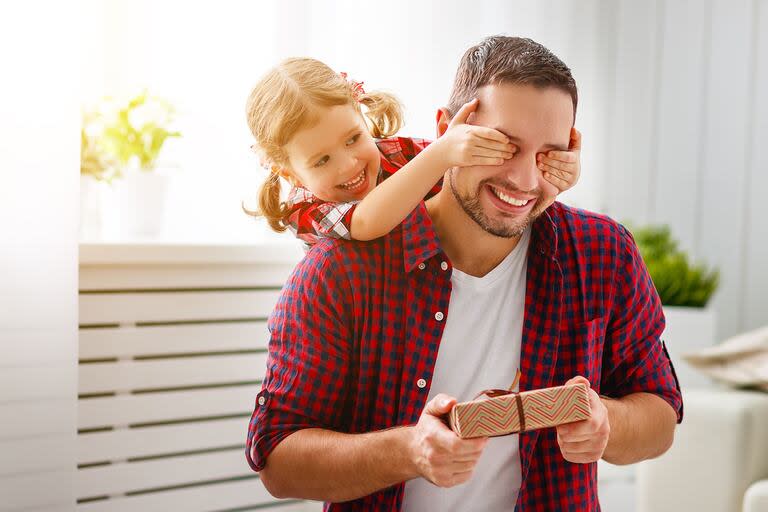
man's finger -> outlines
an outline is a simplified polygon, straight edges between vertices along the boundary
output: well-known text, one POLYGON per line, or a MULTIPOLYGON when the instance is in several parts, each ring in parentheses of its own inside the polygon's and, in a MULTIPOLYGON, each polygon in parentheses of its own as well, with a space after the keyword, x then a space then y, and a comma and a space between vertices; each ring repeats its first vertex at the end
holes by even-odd
POLYGON ((471 478, 472 474, 473 474, 474 468, 471 470, 459 473, 455 473, 453 476, 453 481, 454 485, 459 485, 457 484, 463 483, 471 478))
POLYGON ((453 118, 449 124, 449 128, 454 126, 458 124, 466 124, 467 121, 470 114, 475 111, 479 102, 477 98, 475 98, 462 106, 453 118))
POLYGON ((560 426, 563 428, 558 428, 558 435, 569 440, 582 436, 593 436, 597 430, 597 426, 593 423, 590 423, 590 419, 585 419, 579 421, 560 426))
POLYGON ((459 440, 459 447, 456 454, 460 456, 477 456, 482 452, 487 444, 489 437, 482 437, 480 438, 463 439, 459 440))
POLYGON ((558 441, 561 445, 574 443, 578 443, 592 440, 594 437, 594 433, 592 434, 584 434, 572 435, 570 434, 565 436, 558 434, 558 441))
POLYGON ((579 383, 587 385, 587 389, 590 389, 591 387, 589 380, 584 377, 579 375, 572 378, 565 383, 566 386, 575 384, 579 384, 579 383))
POLYGON ((435 416, 441 416, 448 413, 456 402, 455 398, 442 393, 437 395, 427 403, 423 412, 435 416))

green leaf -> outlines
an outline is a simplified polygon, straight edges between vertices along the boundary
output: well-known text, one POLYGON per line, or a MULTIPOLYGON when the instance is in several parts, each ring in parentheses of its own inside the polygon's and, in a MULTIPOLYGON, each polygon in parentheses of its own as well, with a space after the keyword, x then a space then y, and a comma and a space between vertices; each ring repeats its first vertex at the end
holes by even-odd
POLYGON ((632 233, 656 289, 664 305, 675 306, 704 307, 716 290, 719 282, 719 273, 717 269, 709 269, 704 265, 691 263, 687 254, 679 248, 679 242, 672 237, 669 226, 646 226, 644 227, 628 227, 632 233))

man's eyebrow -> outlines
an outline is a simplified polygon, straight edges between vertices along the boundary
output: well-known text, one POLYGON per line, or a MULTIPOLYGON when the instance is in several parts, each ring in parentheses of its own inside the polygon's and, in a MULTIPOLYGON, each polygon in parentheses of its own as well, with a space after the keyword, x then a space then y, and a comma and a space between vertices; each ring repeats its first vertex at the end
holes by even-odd
MULTIPOLYGON (((317 153, 306 159, 306 164, 309 164, 315 161, 315 160, 327 151, 323 150, 317 153)), ((343 135, 342 140, 345 140, 351 136, 354 132, 362 130, 360 127, 354 127, 343 135)))
MULTIPOLYGON (((565 145, 553 143, 547 143, 541 148, 547 151, 552 149, 562 151, 569 151, 569 146, 565 145)), ((511 142, 519 145, 523 141, 519 137, 506 133, 504 130, 494 126, 493 130, 494 129, 500 132, 509 138, 511 142)))

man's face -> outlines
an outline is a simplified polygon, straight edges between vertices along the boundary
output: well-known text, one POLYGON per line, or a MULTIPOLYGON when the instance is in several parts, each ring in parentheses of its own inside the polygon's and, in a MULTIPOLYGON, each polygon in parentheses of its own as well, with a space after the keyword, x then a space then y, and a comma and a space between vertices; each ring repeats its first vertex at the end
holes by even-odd
POLYGON ((448 178, 453 195, 461 207, 482 229, 496 236, 507 238, 519 236, 534 219, 553 203, 558 191, 556 187, 544 179, 537 165, 537 155, 553 149, 567 150, 574 116, 572 99, 566 92, 553 88, 540 89, 527 85, 491 85, 478 90, 479 107, 469 119, 470 124, 493 128, 507 135, 517 148, 515 155, 500 166, 481 166, 454 168, 449 171, 448 178))

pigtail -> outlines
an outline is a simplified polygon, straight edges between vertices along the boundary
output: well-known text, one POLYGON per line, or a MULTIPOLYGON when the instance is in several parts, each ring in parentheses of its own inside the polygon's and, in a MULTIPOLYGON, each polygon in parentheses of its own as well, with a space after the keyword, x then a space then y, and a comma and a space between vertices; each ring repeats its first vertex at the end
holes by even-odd
POLYGON ((270 174, 261 187, 258 198, 259 207, 258 211, 248 210, 243 204, 241 206, 244 212, 250 215, 264 217, 272 230, 279 233, 284 232, 287 227, 284 223, 284 219, 287 217, 288 209, 285 204, 280 200, 281 190, 280 175, 275 172, 270 172, 270 174))
POLYGON ((371 124, 371 135, 375 138, 384 138, 391 137, 400 130, 404 123, 402 107, 400 103, 394 95, 385 92, 375 91, 373 92, 360 94, 358 100, 363 105, 367 108, 366 116, 371 124))

